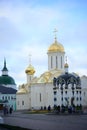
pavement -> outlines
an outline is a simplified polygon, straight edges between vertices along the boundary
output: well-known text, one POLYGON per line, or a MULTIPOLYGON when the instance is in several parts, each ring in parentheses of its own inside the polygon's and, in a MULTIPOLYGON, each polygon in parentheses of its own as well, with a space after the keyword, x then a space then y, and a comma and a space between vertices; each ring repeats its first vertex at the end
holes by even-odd
POLYGON ((20 111, 16 112, 14 112, 10 115, 9 113, 7 116, 3 116, 3 113, 0 113, 3 119, 5 124, 16 126, 19 126, 25 128, 36 130, 79 130, 77 129, 82 130, 87 130, 87 114, 73 115, 74 114, 69 115, 65 115, 51 114, 24 114, 24 112, 20 111))

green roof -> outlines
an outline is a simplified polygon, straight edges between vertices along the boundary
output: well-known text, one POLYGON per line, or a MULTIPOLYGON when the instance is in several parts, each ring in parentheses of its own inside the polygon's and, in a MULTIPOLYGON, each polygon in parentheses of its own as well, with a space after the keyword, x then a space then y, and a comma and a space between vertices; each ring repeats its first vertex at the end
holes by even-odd
POLYGON ((9 85, 7 84, 12 85, 16 85, 14 79, 10 76, 6 75, 2 75, 1 77, 0 75, 0 85, 4 85, 2 84, 9 85))

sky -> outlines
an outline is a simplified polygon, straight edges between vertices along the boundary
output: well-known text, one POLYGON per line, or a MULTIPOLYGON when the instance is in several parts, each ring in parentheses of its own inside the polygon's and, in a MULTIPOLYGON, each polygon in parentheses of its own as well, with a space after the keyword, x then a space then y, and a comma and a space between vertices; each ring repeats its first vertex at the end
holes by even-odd
MULTIPOLYGON (((86 58, 87 52, 87 1, 85 0, 32 0, 0 0, 0 69, 1 71, 3 67, 4 57, 6 58, 7 67, 9 71, 9 75, 13 77, 17 85, 22 84, 27 82, 26 79, 25 69, 28 67, 29 63, 29 55, 31 55, 31 63, 34 67, 36 71, 35 76, 39 76, 43 73, 48 70, 48 60, 47 51, 49 47, 54 41, 54 29, 55 27, 58 31, 56 35, 57 35, 57 40, 63 45, 65 50, 65 54, 67 57, 67 61, 69 65, 69 72, 75 72, 79 74, 80 76, 85 75, 87 76, 87 62, 86 58)), ((1 76, 2 72, 0 72, 1 76)))

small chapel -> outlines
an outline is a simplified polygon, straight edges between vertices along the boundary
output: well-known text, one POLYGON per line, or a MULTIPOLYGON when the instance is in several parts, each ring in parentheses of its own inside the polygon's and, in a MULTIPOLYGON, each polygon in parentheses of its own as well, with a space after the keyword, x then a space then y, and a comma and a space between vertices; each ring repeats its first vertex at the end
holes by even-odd
POLYGON ((49 47, 47 50, 48 62, 48 70, 44 72, 39 76, 41 77, 36 77, 34 76, 35 72, 35 70, 32 64, 30 63, 28 67, 27 67, 25 71, 27 78, 27 82, 22 84, 23 85, 19 85, 18 90, 16 94, 16 106, 17 110, 30 110, 35 109, 48 108, 49 105, 52 109, 55 105, 58 106, 63 106, 61 105, 67 106, 65 105, 71 106, 69 105, 82 106, 87 107, 87 78, 84 74, 81 78, 78 74, 74 73, 68 71, 69 66, 67 62, 67 57, 65 61, 65 51, 64 46, 60 43, 58 42, 56 34, 53 42, 49 47))

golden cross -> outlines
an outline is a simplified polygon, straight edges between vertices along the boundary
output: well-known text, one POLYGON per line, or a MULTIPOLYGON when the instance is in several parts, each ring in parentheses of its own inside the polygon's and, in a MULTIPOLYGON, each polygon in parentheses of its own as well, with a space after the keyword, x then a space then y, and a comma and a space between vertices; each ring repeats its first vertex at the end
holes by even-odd
POLYGON ((53 32, 54 32, 56 38, 56 33, 58 32, 56 28, 55 28, 53 32))
POLYGON ((67 62, 67 55, 66 57, 66 64, 67 62))
POLYGON ((31 64, 31 56, 33 55, 29 54, 29 64, 31 64))
POLYGON ((56 28, 55 28, 53 32, 54 32, 55 38, 55 42, 57 40, 56 33, 58 32, 56 28))

